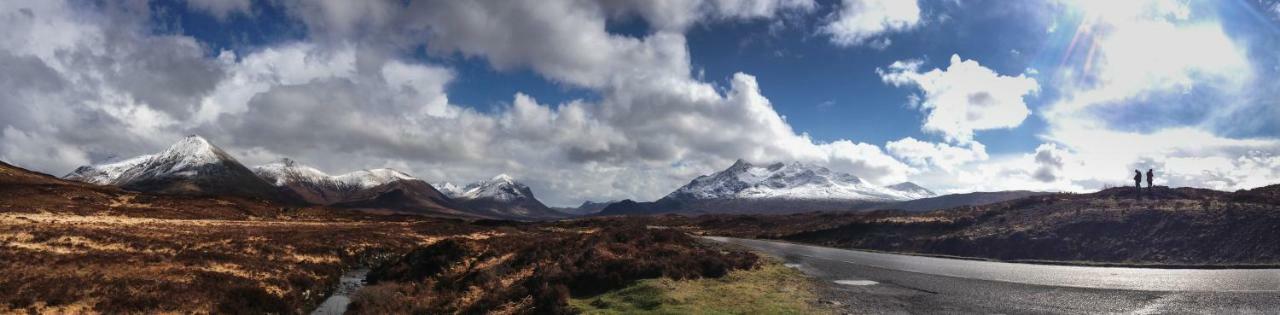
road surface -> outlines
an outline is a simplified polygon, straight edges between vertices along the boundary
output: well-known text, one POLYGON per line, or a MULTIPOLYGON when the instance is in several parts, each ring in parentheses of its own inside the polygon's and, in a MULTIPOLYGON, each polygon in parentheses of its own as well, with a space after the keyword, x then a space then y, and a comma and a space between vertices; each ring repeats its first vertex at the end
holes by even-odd
POLYGON ((1280 314, 1280 269, 1162 269, 1065 266, 1007 263, 890 254, 838 249, 781 242, 718 237, 707 237, 713 240, 741 245, 776 257, 825 283, 824 299, 851 313, 1072 313, 1166 314, 1174 313, 1239 314, 1280 314))

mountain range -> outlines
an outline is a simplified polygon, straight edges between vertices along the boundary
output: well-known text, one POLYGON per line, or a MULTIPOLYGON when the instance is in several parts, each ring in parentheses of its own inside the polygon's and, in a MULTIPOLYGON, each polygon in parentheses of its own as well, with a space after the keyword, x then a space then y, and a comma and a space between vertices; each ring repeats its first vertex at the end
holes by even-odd
POLYGON ((360 210, 451 217, 529 220, 564 216, 551 210, 534 198, 529 188, 502 174, 494 180, 502 179, 500 183, 478 184, 474 195, 459 195, 456 201, 427 182, 402 172, 390 169, 362 170, 339 175, 331 175, 288 158, 250 169, 201 136, 187 136, 160 153, 141 156, 111 163, 79 167, 63 178, 92 184, 116 186, 129 190, 167 194, 230 196, 274 201, 297 205, 318 205, 360 210), (504 193, 516 193, 505 197, 504 193))
POLYGON ((842 211, 859 210, 890 203, 934 197, 936 193, 910 182, 884 186, 875 185, 850 174, 832 171, 825 167, 799 162, 754 165, 743 160, 739 160, 725 170, 697 178, 655 202, 636 202, 627 200, 605 207, 599 215, 612 215, 670 213, 696 214, 701 213, 749 213, 772 214, 817 211, 842 211))
POLYGON ((316 205, 376 212, 402 213, 450 217, 524 220, 556 219, 582 215, 741 213, 773 214, 818 211, 858 211, 880 209, 923 211, 957 206, 985 204, 1041 194, 1037 192, 986 192, 941 196, 910 181, 881 187, 850 174, 833 171, 825 167, 799 162, 758 165, 739 160, 725 170, 698 177, 660 199, 652 202, 623 201, 599 203, 587 202, 576 208, 550 208, 537 199, 530 188, 505 174, 463 186, 445 182, 434 185, 403 172, 386 168, 354 171, 346 174, 332 175, 288 158, 250 168, 204 138, 192 135, 182 139, 159 153, 99 165, 81 166, 63 178, 94 184, 116 186, 129 190, 167 194, 227 196, 268 200, 293 205, 316 205))
POLYGON ((94 184, 116 186, 129 190, 173 194, 204 195, 221 195, 273 200, 289 203, 298 203, 301 199, 294 195, 277 193, 272 185, 224 151, 198 136, 189 136, 156 154, 140 156, 108 164, 79 167, 63 178, 94 184))

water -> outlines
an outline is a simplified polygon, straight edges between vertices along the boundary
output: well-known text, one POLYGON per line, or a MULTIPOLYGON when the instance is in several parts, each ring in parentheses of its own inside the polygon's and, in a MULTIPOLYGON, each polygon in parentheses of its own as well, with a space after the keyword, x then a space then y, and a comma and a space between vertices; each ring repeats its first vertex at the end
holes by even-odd
POLYGON ((340 282, 333 294, 317 307, 311 314, 314 315, 321 315, 344 314, 351 301, 349 296, 365 285, 364 280, 370 269, 356 269, 346 273, 340 278, 340 282))

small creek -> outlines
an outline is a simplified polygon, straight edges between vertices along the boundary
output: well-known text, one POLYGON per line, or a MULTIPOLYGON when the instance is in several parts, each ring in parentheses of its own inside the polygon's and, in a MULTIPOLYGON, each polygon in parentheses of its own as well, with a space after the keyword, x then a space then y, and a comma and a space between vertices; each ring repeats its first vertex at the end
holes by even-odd
POLYGON ((365 285, 364 280, 370 269, 361 268, 350 271, 341 276, 337 289, 310 314, 315 315, 323 315, 344 314, 351 301, 350 295, 365 285))

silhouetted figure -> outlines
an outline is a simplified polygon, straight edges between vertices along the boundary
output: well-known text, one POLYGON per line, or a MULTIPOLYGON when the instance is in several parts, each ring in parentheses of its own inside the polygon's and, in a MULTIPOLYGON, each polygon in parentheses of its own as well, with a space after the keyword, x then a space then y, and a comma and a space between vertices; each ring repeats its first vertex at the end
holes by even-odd
POLYGON ((1154 176, 1153 169, 1149 169, 1146 174, 1146 178, 1148 186, 1148 195, 1153 195, 1153 180, 1154 176))
POLYGON ((1140 171, 1135 169, 1135 174, 1134 178, 1136 190, 1136 196, 1141 199, 1141 195, 1142 191, 1141 188, 1142 174, 1140 171))

